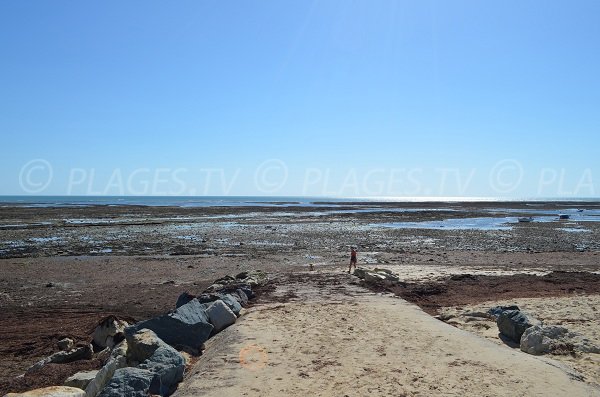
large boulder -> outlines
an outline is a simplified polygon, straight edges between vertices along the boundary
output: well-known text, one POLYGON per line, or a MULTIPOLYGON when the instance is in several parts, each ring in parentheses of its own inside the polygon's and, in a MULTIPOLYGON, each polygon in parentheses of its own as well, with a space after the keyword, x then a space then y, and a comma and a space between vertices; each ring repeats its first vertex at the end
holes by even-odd
POLYGON ((233 311, 236 316, 239 316, 242 309, 241 305, 235 298, 235 297, 230 294, 216 293, 203 293, 196 298, 200 303, 207 304, 211 304, 217 301, 222 301, 233 311))
POLYGON ((153 331, 147 329, 143 329, 127 337, 128 348, 127 357, 130 364, 157 374, 160 378, 160 387, 158 391, 159 395, 168 395, 175 389, 177 385, 183 378, 185 366, 185 359, 179 352, 161 340, 153 331))
POLYGON ((242 307, 247 306, 249 299, 247 295, 242 289, 239 288, 234 291, 230 294, 239 302, 242 307))
POLYGON ((4 396, 6 397, 85 397, 86 395, 84 391, 78 388, 71 387, 65 386, 50 386, 52 387, 47 387, 33 390, 21 393, 9 393, 4 396))
POLYGON ((196 354, 201 350, 203 344, 209 337, 214 327, 210 323, 204 306, 196 299, 193 300, 182 306, 170 313, 144 321, 138 323, 125 329, 125 335, 130 336, 144 328, 152 330, 161 339, 168 344, 179 349, 183 349, 196 354))
POLYGON ((506 310, 501 312, 496 321, 500 333, 511 340, 517 343, 520 343, 521 337, 527 328, 537 325, 541 325, 540 321, 519 310, 506 310))
POLYGON ((586 353, 600 353, 600 347, 591 342, 590 340, 574 332, 570 332, 567 328, 559 326, 538 326, 529 327, 523 334, 520 343, 520 349, 527 353, 537 355, 548 353, 571 353, 575 351, 586 353))
POLYGON ((230 308, 222 301, 218 300, 213 303, 208 307, 207 312, 211 323, 214 327, 214 332, 219 332, 225 328, 235 323, 236 321, 236 316, 230 308))
POLYGON ((220 300, 224 302, 235 315, 239 317, 242 307, 240 303, 230 294, 223 294, 225 295, 221 295, 220 300))
POLYGON ((85 390, 89 383, 95 379, 97 374, 98 374, 99 370, 94 370, 90 371, 81 371, 71 376, 65 380, 64 385, 81 389, 85 390))
POLYGON ((112 378, 105 388, 100 392, 99 397, 148 397, 149 394, 158 394, 161 388, 160 377, 156 374, 150 371, 143 369, 131 367, 121 368, 116 370, 112 378))
POLYGON ((121 319, 111 314, 100 321, 94 330, 92 337, 94 345, 102 349, 106 347, 112 348, 125 338, 123 335, 124 329, 130 324, 126 321, 121 319))
POLYGON ((97 373, 94 379, 89 382, 85 389, 87 397, 94 397, 98 395, 100 391, 102 391, 108 383, 113 377, 116 370, 127 366, 126 354, 128 349, 127 342, 124 340, 113 349, 109 358, 105 364, 97 373))
POLYGON ((196 297, 187 292, 184 292, 179 295, 179 296, 176 303, 176 308, 178 308, 188 303, 196 297))

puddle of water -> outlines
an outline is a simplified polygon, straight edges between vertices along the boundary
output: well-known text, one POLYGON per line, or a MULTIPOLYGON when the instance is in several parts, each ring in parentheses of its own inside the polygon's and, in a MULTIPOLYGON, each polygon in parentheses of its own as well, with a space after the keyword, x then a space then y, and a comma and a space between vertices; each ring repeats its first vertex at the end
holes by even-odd
POLYGON ((590 232, 592 231, 588 229, 578 228, 558 228, 555 230, 560 230, 566 232, 573 233, 590 232))
POLYGON ((378 224, 373 224, 373 226, 381 226, 389 228, 406 229, 428 229, 451 230, 510 230, 513 228, 507 223, 514 223, 518 222, 517 218, 511 217, 491 218, 493 217, 483 217, 479 218, 448 219, 439 221, 407 222, 398 222, 378 224))

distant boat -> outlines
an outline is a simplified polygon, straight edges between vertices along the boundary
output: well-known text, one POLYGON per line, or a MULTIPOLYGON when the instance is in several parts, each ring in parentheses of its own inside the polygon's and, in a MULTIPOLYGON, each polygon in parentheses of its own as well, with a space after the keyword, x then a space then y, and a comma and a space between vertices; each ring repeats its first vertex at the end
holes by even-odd
POLYGON ((559 219, 563 220, 571 218, 570 217, 570 215, 566 214, 559 214, 559 219))
POLYGON ((519 219, 518 217, 518 222, 524 223, 533 222, 534 220, 534 218, 532 217, 520 217, 519 219))

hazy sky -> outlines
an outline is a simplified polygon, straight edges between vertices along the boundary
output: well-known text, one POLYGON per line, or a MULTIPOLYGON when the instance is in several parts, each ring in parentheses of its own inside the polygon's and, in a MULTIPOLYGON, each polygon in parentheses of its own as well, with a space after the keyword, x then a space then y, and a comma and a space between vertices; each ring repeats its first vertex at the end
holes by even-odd
POLYGON ((236 1, 98 1, 0 1, 0 182, 0 194, 178 194, 402 196, 600 196, 600 1, 236 1))

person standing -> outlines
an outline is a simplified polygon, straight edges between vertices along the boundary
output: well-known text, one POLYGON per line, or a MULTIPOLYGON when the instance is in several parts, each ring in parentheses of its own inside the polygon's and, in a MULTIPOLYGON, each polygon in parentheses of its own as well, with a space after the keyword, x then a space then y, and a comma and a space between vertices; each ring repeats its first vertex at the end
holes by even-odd
POLYGON ((353 265, 355 270, 356 269, 357 261, 357 251, 355 247, 351 247, 351 252, 349 268, 349 273, 351 273, 352 267, 353 265))

